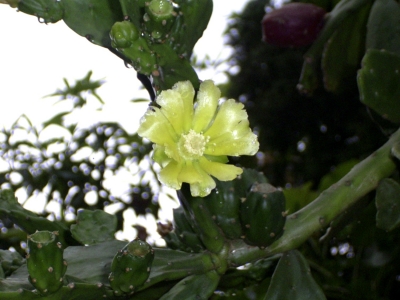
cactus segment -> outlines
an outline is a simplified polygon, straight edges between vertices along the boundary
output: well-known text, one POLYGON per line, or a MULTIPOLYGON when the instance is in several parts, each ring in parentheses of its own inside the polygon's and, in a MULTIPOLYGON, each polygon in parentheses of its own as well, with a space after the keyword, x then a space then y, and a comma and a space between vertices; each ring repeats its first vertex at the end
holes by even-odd
POLYGON ((123 15, 119 1, 113 0, 63 0, 64 12, 64 23, 78 34, 86 38, 93 43, 104 47, 111 48, 111 41, 109 35, 110 30, 114 23, 123 19, 123 15))
POLYGON ((169 33, 177 15, 177 12, 175 12, 171 0, 153 0, 146 6, 145 10, 146 12, 143 17, 145 30, 147 33, 150 40, 161 43, 164 39, 168 37, 169 33))
POLYGON ((25 13, 38 17, 39 21, 45 23, 55 23, 63 18, 63 1, 47 0, 22 0, 18 2, 18 10, 25 13))
POLYGON ((171 89, 174 84, 179 81, 190 80, 195 90, 198 90, 200 83, 197 75, 195 71, 191 65, 189 60, 183 55, 179 55, 174 51, 172 47, 165 43, 163 44, 153 44, 152 49, 159 55, 158 60, 158 66, 159 64, 158 72, 153 73, 153 78, 155 89, 159 91, 167 89, 171 89))
POLYGON ((179 5, 179 13, 172 27, 168 43, 179 56, 183 56, 189 59, 192 53, 194 45, 201 37, 209 22, 213 9, 213 0, 176 0, 173 2, 179 5))
POLYGON ((114 239, 114 235, 116 231, 117 227, 117 216, 109 214, 101 210, 89 211, 91 210, 79 210, 77 217, 76 224, 71 225, 70 229, 73 237, 78 241, 85 245, 90 245, 114 239))
POLYGON ((225 241, 223 234, 219 227, 216 224, 212 216, 205 203, 207 200, 201 197, 192 197, 190 192, 190 188, 188 184, 184 183, 180 191, 178 191, 178 194, 181 205, 185 211, 188 216, 190 216, 192 224, 195 224, 195 230, 198 234, 202 242, 208 250, 214 253, 219 253, 223 248, 225 241))
POLYGON ((34 213, 23 208, 18 202, 14 195, 14 192, 10 190, 0 190, 0 219, 9 220, 20 227, 23 231, 29 234, 32 234, 38 230, 57 231, 59 232, 58 240, 65 246, 68 244, 66 240, 70 241, 69 236, 70 238, 69 228, 64 224, 60 222, 56 221, 49 221, 48 219, 38 216, 34 213))
POLYGON ((245 197, 254 183, 265 183, 266 179, 264 175, 252 169, 244 169, 242 174, 233 181, 222 182, 220 181, 216 181, 216 189, 211 192, 210 196, 206 197, 205 203, 217 225, 220 227, 227 239, 239 239, 242 235, 242 228, 240 222, 239 211, 241 199, 245 197))
POLYGON ((143 23, 143 17, 145 4, 147 0, 119 0, 124 17, 125 20, 129 20, 130 21, 138 28, 140 28, 142 23, 143 23))
POLYGON ((179 249, 184 251, 191 252, 199 252, 204 250, 204 246, 196 233, 192 227, 196 225, 189 223, 192 222, 188 220, 184 210, 181 206, 173 210, 174 228, 174 232, 182 245, 179 249))
POLYGON ((362 60, 362 68, 358 71, 358 75, 357 79, 361 102, 373 109, 385 119, 394 122, 400 122, 400 103, 398 100, 400 97, 400 56, 394 53, 382 50, 369 49, 362 60))
POLYGON ((400 226, 400 184, 394 180, 390 178, 384 178, 379 184, 376 192, 376 196, 375 201, 377 210, 376 219, 376 225, 377 227, 386 231, 390 231, 400 226))
POLYGON ((291 250, 291 251, 284 253, 279 262, 275 270, 267 293, 263 299, 268 300, 295 299, 327 300, 323 292, 317 283, 316 283, 311 274, 310 269, 306 260, 300 252, 296 250, 291 250))
POLYGON ((247 244, 260 247, 265 247, 271 244, 282 236, 286 219, 285 204, 285 197, 282 191, 277 189, 271 185, 266 183, 255 184, 247 196, 242 202, 240 208, 240 216, 243 232, 244 234, 243 239, 247 244))
POLYGON ((154 257, 154 251, 148 243, 137 239, 127 244, 122 250, 118 251, 113 260, 111 266, 111 272, 109 276, 110 284, 116 295, 123 294, 131 294, 140 286, 144 284, 149 277, 152 264, 154 257))
POLYGON ((178 299, 193 300, 206 300, 210 298, 214 292, 218 285, 220 277, 217 272, 213 270, 203 274, 198 274, 189 276, 183 279, 179 282, 169 291, 160 298, 160 300, 174 300, 178 299))
POLYGON ((340 26, 331 37, 325 45, 322 57, 322 66, 324 86, 327 91, 334 92, 345 92, 348 87, 349 89, 349 81, 354 81, 355 76, 359 67, 361 59, 365 52, 365 46, 366 26, 370 10, 373 2, 369 2, 355 12, 350 16, 346 18, 340 26))
POLYGON ((57 237, 58 233, 56 232, 42 231, 37 231, 37 232, 29 236, 27 244, 28 248, 27 261, 27 266, 29 274, 29 280, 34 287, 43 295, 52 294, 59 290, 63 284, 63 277, 67 268, 67 264, 63 257, 63 248, 57 237))
POLYGON ((387 51, 400 55, 400 4, 394 0, 375 0, 369 16, 367 27, 366 45, 367 49, 384 49, 387 51))

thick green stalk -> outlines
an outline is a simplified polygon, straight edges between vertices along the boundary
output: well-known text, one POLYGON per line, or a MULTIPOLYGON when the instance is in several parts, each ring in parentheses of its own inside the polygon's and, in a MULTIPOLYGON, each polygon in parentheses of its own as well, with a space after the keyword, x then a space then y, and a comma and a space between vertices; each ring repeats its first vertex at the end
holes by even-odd
POLYGON ((231 250, 228 258, 230 266, 239 266, 252 261, 296 248, 301 245, 304 241, 316 231, 323 229, 336 217, 345 211, 359 199, 376 188, 380 180, 391 175, 396 166, 391 156, 391 149, 396 143, 400 141, 400 128, 382 147, 358 164, 346 175, 339 181, 323 192, 320 196, 307 206, 296 212, 288 216, 285 227, 285 231, 282 237, 264 250, 239 243, 231 246, 231 250))

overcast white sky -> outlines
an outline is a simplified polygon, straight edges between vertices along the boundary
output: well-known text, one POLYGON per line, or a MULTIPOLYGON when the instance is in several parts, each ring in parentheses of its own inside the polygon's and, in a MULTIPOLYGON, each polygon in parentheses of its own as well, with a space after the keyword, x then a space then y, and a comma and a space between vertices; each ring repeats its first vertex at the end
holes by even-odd
MULTIPOLYGON (((53 103, 54 99, 42 99, 43 96, 53 93, 56 89, 64 87, 62 79, 67 78, 71 83, 85 76, 89 70, 93 70, 93 79, 103 79, 107 82, 99 91, 100 96, 105 100, 106 104, 102 118, 108 120, 121 120, 121 114, 129 115, 134 111, 140 115, 144 112, 145 106, 133 107, 129 101, 134 98, 149 97, 145 91, 138 92, 139 86, 134 70, 126 68, 121 60, 104 48, 92 44, 72 31, 61 21, 55 24, 40 24, 36 18, 16 11, 7 5, 0 5, 0 126, 8 127, 24 112, 34 123, 38 123, 46 117, 50 117, 54 111, 53 103)), ((239 11, 247 1, 243 0, 229 0, 229 6, 226 0, 215 0, 213 16, 208 28, 202 38, 196 46, 195 51, 200 58, 208 54, 212 58, 227 56, 227 50, 223 48, 222 33, 226 26, 226 18, 234 11, 239 11)), ((210 69, 201 79, 213 79, 220 82, 222 76, 210 69)), ((126 117, 121 124, 129 130, 136 127, 132 123, 132 118, 126 117)))

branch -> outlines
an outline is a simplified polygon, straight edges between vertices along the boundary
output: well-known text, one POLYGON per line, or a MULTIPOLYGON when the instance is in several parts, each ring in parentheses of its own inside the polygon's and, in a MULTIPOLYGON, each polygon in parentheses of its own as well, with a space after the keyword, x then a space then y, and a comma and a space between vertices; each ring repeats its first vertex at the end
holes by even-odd
POLYGON ((391 137, 382 147, 358 164, 346 175, 342 179, 320 194, 320 196, 307 206, 287 217, 284 234, 280 239, 268 247, 262 250, 258 248, 249 246, 241 243, 232 248, 228 259, 231 266, 239 266, 252 261, 296 248, 304 242, 316 231, 323 229, 336 217, 344 212, 361 198, 376 188, 380 180, 391 175, 396 166, 391 156, 391 149, 396 143, 400 141, 400 128, 391 137))

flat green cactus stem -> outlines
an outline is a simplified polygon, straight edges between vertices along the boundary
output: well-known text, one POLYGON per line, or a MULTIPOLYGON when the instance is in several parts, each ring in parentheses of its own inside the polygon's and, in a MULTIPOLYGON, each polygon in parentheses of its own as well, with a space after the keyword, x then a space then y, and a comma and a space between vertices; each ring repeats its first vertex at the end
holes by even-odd
POLYGON ((144 284, 149 277, 154 256, 154 250, 146 242, 136 239, 128 244, 116 254, 112 262, 109 278, 110 284, 114 291, 115 295, 132 294, 139 287, 144 284))
POLYGON ((203 274, 199 274, 191 275, 183 279, 178 283, 169 291, 160 298, 160 300, 174 300, 178 299, 193 300, 206 300, 210 298, 217 287, 220 278, 219 274, 215 271, 210 271, 203 274))
POLYGON ((292 250, 283 254, 275 270, 267 293, 263 299, 268 300, 295 299, 327 300, 322 290, 315 281, 312 276, 307 261, 298 250, 292 250))
POLYGON ((362 67, 358 72, 357 80, 359 89, 361 102, 373 109, 384 118, 393 122, 400 123, 400 104, 399 100, 400 94, 400 55, 383 50, 370 49, 366 53, 362 61, 362 67))
POLYGON ((29 274, 29 280, 34 287, 43 295, 51 294, 57 292, 63 285, 63 277, 67 268, 67 264, 63 257, 63 248, 57 237, 58 233, 56 232, 42 231, 38 231, 28 237, 28 243, 27 266, 29 274))
POLYGON ((28 234, 32 234, 39 230, 55 231, 59 232, 58 240, 62 243, 64 247, 68 244, 66 240, 72 243, 74 242, 70 236, 69 228, 64 224, 60 222, 56 221, 51 221, 45 218, 37 216, 36 214, 23 208, 18 202, 14 195, 14 192, 11 190, 0 190, 0 219, 6 218, 14 223, 25 232, 28 234))
POLYGON ((63 18, 63 1, 47 0, 20 0, 18 4, 18 10, 25 13, 38 17, 39 21, 45 23, 55 23, 63 18))
POLYGON ((114 239, 114 237, 117 227, 117 217, 113 215, 107 213, 102 210, 80 210, 78 212, 76 224, 71 225, 71 228, 70 228, 72 236, 78 241, 85 245, 90 245, 114 239))

